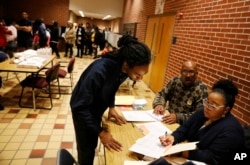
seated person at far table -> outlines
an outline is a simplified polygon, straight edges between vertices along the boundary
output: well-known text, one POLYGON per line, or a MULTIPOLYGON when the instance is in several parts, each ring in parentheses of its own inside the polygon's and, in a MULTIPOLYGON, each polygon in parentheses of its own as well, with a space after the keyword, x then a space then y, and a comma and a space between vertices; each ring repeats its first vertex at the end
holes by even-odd
MULTIPOLYGON (((2 62, 8 59, 9 58, 8 54, 4 53, 6 52, 0 51, 0 62, 2 62)), ((2 83, 2 78, 0 75, 0 88, 1 88, 3 84, 2 85, 3 81, 2 83)), ((4 110, 4 106, 0 103, 0 111, 3 110, 4 110)), ((1 97, 1 96, 0 95, 0 97, 1 97)))
MULTIPOLYGON (((174 144, 179 143, 185 141, 194 142, 198 141, 196 150, 184 151, 180 155, 190 160, 194 160, 204 162, 211 165, 227 165, 229 161, 234 161, 236 153, 241 153, 244 148, 244 135, 243 128, 239 122, 231 113, 233 107, 235 102, 235 98, 238 93, 238 89, 236 85, 230 80, 225 80, 223 79, 216 82, 212 87, 212 89, 207 98, 203 100, 203 108, 198 109, 193 115, 170 135, 159 137, 161 144, 165 146, 174 144)), ((231 162, 230 164, 236 164, 231 162)))
POLYGON ((198 75, 197 66, 194 62, 188 60, 183 62, 181 70, 181 76, 172 78, 168 83, 161 91, 157 93, 155 98, 153 102, 154 114, 165 114, 165 107, 169 111, 170 115, 165 115, 162 119, 163 122, 169 124, 177 123, 181 124, 188 119, 191 114, 194 113, 197 108, 202 107, 202 100, 207 97, 207 86, 199 80, 197 78, 198 75), (166 107, 166 103, 169 105, 166 107))

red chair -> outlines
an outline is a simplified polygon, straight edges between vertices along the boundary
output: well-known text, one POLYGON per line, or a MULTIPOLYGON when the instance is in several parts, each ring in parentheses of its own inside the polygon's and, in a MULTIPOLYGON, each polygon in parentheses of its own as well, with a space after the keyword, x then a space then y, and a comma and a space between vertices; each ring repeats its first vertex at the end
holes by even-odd
POLYGON ((47 70, 47 72, 46 76, 43 76, 39 74, 37 75, 31 75, 27 77, 20 83, 22 87, 21 95, 19 99, 19 106, 21 107, 32 108, 37 109, 35 108, 42 109, 52 109, 53 105, 52 102, 51 83, 56 80, 58 84, 58 88, 59 98, 60 96, 60 87, 58 77, 58 72, 60 67, 60 63, 59 62, 47 70), (32 94, 33 106, 28 106, 22 105, 22 100, 24 89, 25 87, 29 87, 32 88, 32 94), (36 107, 36 98, 38 97, 45 98, 49 98, 50 100, 50 106, 48 107, 36 107), (35 89, 47 89, 48 93, 48 96, 44 96, 36 95, 35 93, 35 89))
MULTIPOLYGON (((75 61, 75 57, 73 57, 69 60, 67 68, 67 72, 65 69, 60 68, 58 72, 58 76, 60 81, 60 78, 68 78, 70 81, 70 85, 60 85, 60 87, 70 87, 72 92, 73 88, 73 84, 74 86, 73 77, 73 73, 75 61)), ((71 92, 64 92, 60 91, 60 94, 71 94, 71 92)))

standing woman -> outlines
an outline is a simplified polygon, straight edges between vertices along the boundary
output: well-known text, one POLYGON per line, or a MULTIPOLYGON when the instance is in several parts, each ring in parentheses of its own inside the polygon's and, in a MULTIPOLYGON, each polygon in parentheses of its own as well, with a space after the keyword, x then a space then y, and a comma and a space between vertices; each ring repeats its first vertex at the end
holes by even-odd
POLYGON ((73 45, 74 47, 76 33, 72 22, 68 22, 68 27, 66 28, 65 35, 65 44, 66 42, 65 49, 65 53, 64 57, 68 57, 67 56, 69 50, 70 52, 69 58, 71 58, 73 54, 73 45))
POLYGON ((60 58, 60 55, 58 51, 58 47, 59 35, 59 30, 58 23, 57 21, 53 21, 53 26, 51 30, 50 37, 50 46, 52 50, 52 55, 55 51, 57 58, 60 58))
POLYGON ((73 91, 70 102, 75 130, 77 144, 78 158, 79 165, 92 165, 93 163, 95 152, 95 148, 97 147, 98 137, 108 150, 122 151, 122 144, 113 138, 112 135, 101 127, 101 120, 104 112, 109 106, 109 111, 108 118, 114 119, 118 125, 126 123, 125 119, 118 114, 114 107, 115 95, 121 83, 129 77, 131 79, 137 81, 141 80, 148 71, 148 69, 151 59, 151 54, 149 49, 147 46, 131 36, 127 35, 121 37, 118 42, 118 47, 121 48, 114 52, 110 52, 100 59, 95 60, 82 74, 73 91))
POLYGON ((234 160, 235 153, 240 153, 244 147, 244 135, 243 128, 231 112, 235 102, 235 98, 238 93, 238 89, 234 83, 230 80, 218 80, 213 86, 210 93, 207 98, 203 100, 204 107, 198 110, 185 122, 175 131, 172 134, 165 137, 160 137, 160 140, 163 145, 169 145, 179 143, 186 140, 190 142, 198 141, 196 150, 188 151, 184 151, 181 155, 191 160, 195 160, 204 162, 208 164, 215 165, 225 165, 229 162, 234 160))

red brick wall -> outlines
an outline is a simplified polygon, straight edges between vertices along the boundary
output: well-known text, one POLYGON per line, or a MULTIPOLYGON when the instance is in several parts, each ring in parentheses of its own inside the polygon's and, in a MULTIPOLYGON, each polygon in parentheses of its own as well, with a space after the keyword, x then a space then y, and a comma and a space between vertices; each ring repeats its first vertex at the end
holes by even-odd
POLYGON ((57 20, 59 24, 59 25, 64 26, 66 25, 68 20, 69 14, 69 0, 43 0, 39 1, 29 0, 21 0, 23 1, 17 0, 9 0, 4 2, 4 17, 5 17, 17 20, 20 19, 20 14, 22 11, 26 11, 29 15, 29 20, 34 20, 38 18, 44 18, 45 25, 46 24, 47 24, 51 25, 53 20, 57 20))
MULTIPOLYGON (((210 87, 217 80, 221 78, 230 78, 236 83, 239 89, 239 94, 232 113, 237 116, 241 123, 250 124, 250 9, 249 11, 250 1, 240 0, 232 0, 228 1, 222 0, 218 1, 210 0, 178 0, 174 1, 165 1, 164 13, 174 12, 183 13, 183 18, 180 20, 177 13, 173 35, 178 38, 176 44, 171 46, 171 49, 168 61, 168 66, 166 66, 166 74, 165 83, 167 83, 172 76, 178 75, 181 64, 184 59, 190 59, 198 63, 199 69, 199 78, 210 87)), ((128 4, 133 2, 133 0, 126 0, 125 5, 123 22, 128 23, 134 22, 136 18, 141 18, 139 22, 139 29, 137 29, 137 37, 143 41, 145 37, 146 27, 146 21, 148 16, 154 15, 155 1, 149 0, 140 1, 143 7, 143 16, 139 16, 141 7, 128 7, 128 4)))

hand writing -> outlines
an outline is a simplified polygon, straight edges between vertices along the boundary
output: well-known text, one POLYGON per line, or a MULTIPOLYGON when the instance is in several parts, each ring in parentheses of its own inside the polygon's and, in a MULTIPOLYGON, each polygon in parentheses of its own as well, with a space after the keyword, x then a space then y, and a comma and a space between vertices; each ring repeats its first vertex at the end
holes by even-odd
POLYGON ((164 136, 160 136, 159 138, 162 145, 165 146, 172 145, 174 142, 174 137, 171 135, 162 135, 164 136))

